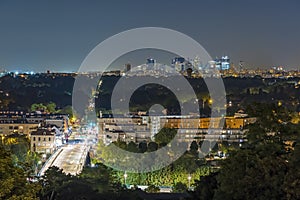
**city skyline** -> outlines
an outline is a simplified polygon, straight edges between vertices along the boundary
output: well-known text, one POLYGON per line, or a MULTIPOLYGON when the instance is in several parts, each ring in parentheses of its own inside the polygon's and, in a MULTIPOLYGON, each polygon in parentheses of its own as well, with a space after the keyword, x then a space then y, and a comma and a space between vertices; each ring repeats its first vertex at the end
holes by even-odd
POLYGON ((218 0, 160 1, 133 0, 121 1, 73 0, 29 1, 11 0, 0 2, 0 188, 0 199, 103 199, 118 200, 129 199, 212 200, 235 199, 300 199, 300 143, 300 63, 298 59, 300 29, 298 25, 300 1, 259 0, 245 1, 236 0, 222 1, 218 0))
POLYGON ((56 71, 76 71, 87 54, 98 44, 110 36, 129 29, 150 26, 170 28, 188 35, 193 38, 203 46, 213 58, 228 55, 236 66, 240 60, 245 61, 245 67, 261 68, 275 66, 284 66, 288 69, 296 69, 300 66, 296 54, 300 49, 298 45, 300 29, 297 25, 297 20, 300 16, 297 10, 299 2, 290 0, 288 4, 281 1, 261 1, 241 2, 237 1, 223 2, 217 1, 201 2, 193 1, 185 2, 175 1, 171 3, 154 1, 148 2, 133 1, 125 2, 100 2, 92 1, 85 3, 78 1, 53 1, 45 3, 34 1, 25 2, 17 1, 7 1, 0 4, 2 32, 0 39, 1 46, 0 51, 0 67, 10 71, 14 70, 43 72, 47 70, 56 71))

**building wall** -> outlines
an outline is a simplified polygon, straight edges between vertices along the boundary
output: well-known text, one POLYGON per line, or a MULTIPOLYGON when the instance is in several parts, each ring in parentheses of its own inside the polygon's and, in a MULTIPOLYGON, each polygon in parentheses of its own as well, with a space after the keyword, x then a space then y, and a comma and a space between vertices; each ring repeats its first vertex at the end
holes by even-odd
POLYGON ((143 118, 101 118, 99 121, 100 130, 99 139, 104 139, 102 140, 106 143, 114 142, 118 140, 124 141, 128 143, 129 142, 134 141, 132 142, 137 142, 146 140, 151 137, 150 136, 150 130, 148 127, 148 125, 143 123, 143 118))
POLYGON ((216 129, 222 129, 223 127, 227 129, 238 129, 242 128, 246 125, 255 122, 255 118, 237 118, 229 117, 223 118, 219 117, 221 118, 182 118, 184 119, 176 118, 162 118, 161 121, 161 126, 167 128, 174 128, 178 129, 180 128, 209 129, 209 128, 216 129))
POLYGON ((225 140, 238 141, 244 138, 244 134, 243 129, 245 125, 255 122, 255 118, 233 118, 235 117, 217 118, 180 118, 180 116, 150 116, 148 119, 144 118, 134 118, 135 122, 129 118, 119 118, 115 119, 111 118, 104 118, 100 119, 100 137, 107 142, 113 142, 119 140, 127 142, 133 141, 135 142, 148 141, 153 140, 154 136, 162 127, 180 129, 180 140, 190 142, 194 140, 201 140, 205 139, 214 140, 225 140), (209 128, 210 132, 208 135, 207 133, 209 128))
POLYGON ((30 140, 31 150, 32 152, 43 153, 52 154, 54 151, 56 147, 55 144, 55 135, 31 135, 30 140))
POLYGON ((226 118, 225 121, 225 128, 230 129, 239 129, 244 127, 245 123, 245 119, 241 118, 226 118))
POLYGON ((216 141, 214 142, 220 141, 237 142, 241 142, 245 141, 245 131, 240 129, 226 129, 228 130, 220 129, 210 129, 210 131, 207 130, 209 129, 181 129, 179 130, 178 131, 179 135, 178 139, 180 140, 178 141, 182 141, 190 143, 193 141, 203 141, 204 139, 208 141, 216 141))
POLYGON ((36 131, 39 126, 39 124, 37 123, 32 123, 34 124, 28 123, 9 123, 1 124, 0 122, 0 134, 3 135, 8 135, 16 133, 23 134, 27 135, 29 137, 31 132, 34 131, 36 131))
POLYGON ((183 128, 197 128, 201 129, 216 128, 224 128, 220 125, 222 125, 222 120, 225 120, 222 118, 182 118, 184 119, 176 118, 168 118, 166 119, 162 119, 161 124, 164 124, 164 127, 167 128, 178 128, 176 129, 183 128))

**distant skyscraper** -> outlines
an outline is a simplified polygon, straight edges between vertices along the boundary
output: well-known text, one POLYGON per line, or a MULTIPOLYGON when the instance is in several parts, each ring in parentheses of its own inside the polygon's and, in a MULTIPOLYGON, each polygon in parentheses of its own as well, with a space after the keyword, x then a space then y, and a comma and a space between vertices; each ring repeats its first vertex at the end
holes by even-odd
POLYGON ((228 56, 223 56, 221 60, 221 70, 229 70, 230 68, 230 60, 228 56))
POLYGON ((185 69, 186 62, 185 58, 181 57, 177 57, 172 60, 172 65, 176 70, 177 71, 184 71, 185 69))
POLYGON ((148 67, 154 67, 156 62, 156 60, 151 58, 148 58, 146 64, 148 67))
POLYGON ((218 58, 214 60, 215 62, 215 67, 219 70, 229 70, 230 68, 230 60, 228 56, 222 56, 221 59, 218 59, 218 58))
POLYGON ((155 62, 155 59, 149 58, 148 57, 146 65, 147 64, 155 64, 156 60, 155 62))

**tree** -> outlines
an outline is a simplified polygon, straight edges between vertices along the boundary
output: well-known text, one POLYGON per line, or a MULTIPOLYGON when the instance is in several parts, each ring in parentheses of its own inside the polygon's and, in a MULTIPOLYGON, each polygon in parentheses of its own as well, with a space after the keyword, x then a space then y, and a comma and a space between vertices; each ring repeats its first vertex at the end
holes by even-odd
POLYGON ((126 150, 130 152, 138 153, 136 152, 138 152, 137 145, 132 141, 128 143, 127 146, 126 150))
POLYGON ((63 185, 71 181, 71 176, 65 174, 62 170, 55 166, 51 167, 45 172, 45 173, 41 180, 41 185, 43 185, 42 196, 45 198, 54 199, 57 195, 63 185))
POLYGON ((196 156, 198 156, 198 145, 196 141, 193 141, 190 146, 190 153, 196 156))
POLYGON ((193 195, 194 197, 194 199, 207 200, 212 200, 214 196, 215 192, 215 191, 218 187, 217 177, 218 173, 212 173, 207 176, 203 176, 200 180, 195 181, 195 186, 193 195))
POLYGON ((187 191, 188 190, 187 185, 181 182, 177 182, 179 183, 176 183, 172 190, 173 192, 178 193, 183 193, 187 191))
POLYGON ((184 154, 183 154, 180 158, 176 160, 173 164, 174 169, 178 169, 179 171, 179 173, 191 173, 195 172, 195 170, 199 167, 196 162, 195 157, 196 156, 188 152, 184 154))
POLYGON ((51 113, 55 113, 57 112, 56 108, 56 104, 54 102, 50 102, 46 104, 40 103, 36 103, 32 104, 30 110, 31 112, 38 111, 46 112, 51 113))
POLYGON ((63 109, 59 110, 59 113, 63 114, 67 114, 70 118, 74 118, 73 117, 77 118, 78 116, 77 112, 74 110, 72 106, 68 105, 69 106, 65 106, 63 109))
POLYGON ((160 188, 154 185, 151 185, 149 186, 144 190, 148 193, 158 193, 160 190, 160 188))
POLYGON ((147 151, 147 143, 146 142, 143 142, 139 143, 139 152, 142 153, 143 153, 147 151))
POLYGON ((158 148, 158 144, 155 142, 150 142, 148 145, 148 152, 152 152, 157 150, 158 148))
POLYGON ((251 95, 251 93, 250 88, 247 88, 246 93, 247 95, 251 95))
POLYGON ((249 131, 247 132, 248 144, 244 147, 240 149, 230 151, 230 157, 223 162, 217 179, 219 186, 215 194, 215 199, 273 199, 284 198, 285 194, 283 188, 283 184, 288 168, 286 161, 286 156, 285 147, 280 132, 282 124, 277 120, 279 116, 278 111, 275 107, 271 107, 266 106, 265 108, 258 107, 255 112, 260 111, 260 116, 264 116, 264 118, 258 120, 256 124, 248 126, 249 131))
POLYGON ((265 156, 259 156, 255 150, 244 149, 236 152, 231 152, 231 156, 223 162, 219 175, 217 179, 220 185, 216 192, 216 199, 272 199, 283 198, 284 196, 282 185, 287 169, 285 161, 273 155, 265 156))
POLYGON ((50 113, 56 113, 56 104, 53 102, 49 102, 46 106, 47 112, 50 113))
POLYGON ((113 142, 113 144, 114 144, 118 147, 125 150, 127 147, 127 146, 126 142, 122 141, 118 139, 117 141, 113 142))
POLYGON ((288 163, 289 167, 289 171, 286 176, 284 182, 284 191, 286 192, 287 198, 288 199, 300 199, 300 171, 299 167, 300 163, 300 137, 299 133, 297 133, 296 146, 295 144, 294 150, 290 158, 288 163))
POLYGON ((159 144, 167 144, 174 138, 177 133, 177 129, 164 128, 160 130, 155 136, 155 142, 157 142, 159 144))
POLYGON ((40 189, 41 187, 36 183, 31 183, 26 180, 28 178, 27 176, 27 172, 23 170, 23 166, 21 165, 18 166, 14 165, 14 163, 12 159, 12 154, 6 150, 0 144, 0 188, 1 186, 0 195, 0 199, 7 199, 11 200, 18 199, 37 199, 37 193, 40 189))
POLYGON ((45 111, 47 109, 46 106, 41 103, 35 103, 31 105, 31 110, 30 108, 31 112, 38 111, 45 111))
POLYGON ((14 163, 16 164, 19 162, 25 162, 30 160, 26 160, 28 153, 30 150, 30 143, 28 139, 25 135, 13 134, 12 135, 6 136, 3 141, 4 143, 4 148, 8 150, 12 153, 12 157, 14 158, 14 163))
MULTIPOLYGON (((83 179, 77 178, 73 178, 72 181, 68 182, 61 186, 57 192, 56 199, 73 200, 81 200, 88 199, 93 200, 102 199, 98 192, 92 188, 92 185, 88 183, 83 179)), ((109 195, 105 195, 107 198, 104 199, 109 199, 108 196, 109 195)))
POLYGON ((110 189, 114 182, 117 182, 118 180, 114 178, 113 173, 113 172, 111 169, 100 163, 96 163, 95 166, 97 167, 84 167, 83 170, 79 176, 79 177, 83 179, 89 184, 96 190, 100 192, 104 192, 110 189))

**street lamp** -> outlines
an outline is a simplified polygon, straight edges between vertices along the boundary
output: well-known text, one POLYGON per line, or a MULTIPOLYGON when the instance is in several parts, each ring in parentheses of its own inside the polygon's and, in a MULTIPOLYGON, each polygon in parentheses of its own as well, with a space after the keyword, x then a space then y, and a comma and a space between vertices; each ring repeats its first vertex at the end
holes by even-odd
POLYGON ((124 177, 124 181, 126 187, 126 180, 128 175, 127 174, 125 170, 124 177))
POLYGON ((40 171, 40 166, 42 163, 42 161, 40 160, 36 163, 35 168, 35 174, 37 177, 38 174, 39 169, 40 171))
POLYGON ((42 156, 44 162, 45 161, 46 161, 47 154, 46 156, 45 152, 42 156))
POLYGON ((191 179, 191 175, 189 173, 188 180, 188 188, 190 191, 190 185, 191 179))

